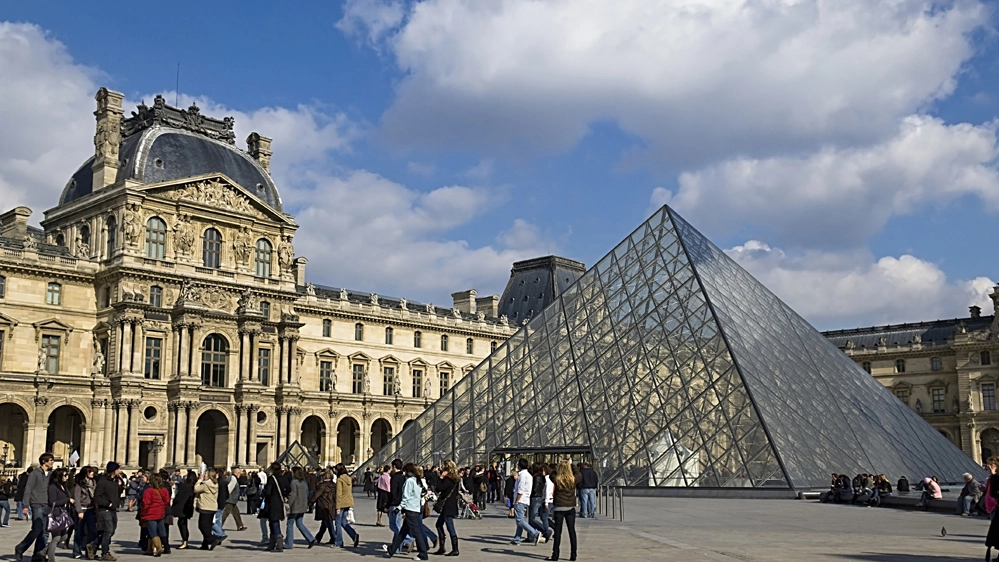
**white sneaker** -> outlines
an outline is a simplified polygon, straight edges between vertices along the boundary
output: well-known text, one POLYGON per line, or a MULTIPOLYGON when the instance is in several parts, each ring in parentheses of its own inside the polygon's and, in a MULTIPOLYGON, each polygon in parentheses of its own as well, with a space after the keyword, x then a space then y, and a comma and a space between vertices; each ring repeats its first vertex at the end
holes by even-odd
POLYGON ((389 549, 389 546, 385 544, 383 544, 382 543, 381 548, 382 551, 387 553, 389 549))

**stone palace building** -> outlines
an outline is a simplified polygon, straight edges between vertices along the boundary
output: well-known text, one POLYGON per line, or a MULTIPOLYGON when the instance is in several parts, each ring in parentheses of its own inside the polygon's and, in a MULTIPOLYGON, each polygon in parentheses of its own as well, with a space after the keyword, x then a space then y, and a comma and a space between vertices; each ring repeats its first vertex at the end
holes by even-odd
POLYGON ((474 290, 455 293, 450 308, 305 283, 306 258, 294 253, 295 219, 285 211, 269 170, 271 140, 253 132, 244 151, 236 147, 231 117, 220 120, 202 115, 196 106, 178 110, 160 98, 124 117, 122 94, 102 88, 97 94, 95 153, 68 181, 57 206, 45 212, 41 230, 27 224, 33 211, 21 206, 0 215, 0 453, 4 464, 26 465, 48 450, 64 463, 77 451, 83 464, 99 464, 114 459, 127 467, 264 465, 297 441, 322 462, 358 463, 380 447, 514 332, 517 321, 499 315, 499 296, 479 298, 474 290))

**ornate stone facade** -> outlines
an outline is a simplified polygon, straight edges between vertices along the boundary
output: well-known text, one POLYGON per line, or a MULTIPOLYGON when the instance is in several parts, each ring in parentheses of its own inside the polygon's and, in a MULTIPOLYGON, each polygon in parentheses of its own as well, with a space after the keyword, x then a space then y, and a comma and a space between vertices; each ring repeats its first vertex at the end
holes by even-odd
POLYGON ((444 309, 305 283, 306 259, 294 253, 297 224, 283 209, 267 170, 271 140, 253 133, 248 153, 233 147, 232 121, 203 117, 196 107, 178 111, 160 100, 122 120, 121 95, 102 89, 99 93, 94 155, 69 182, 58 206, 45 212, 41 230, 27 225, 32 210, 21 207, 0 215, 0 420, 0 442, 6 463, 28 464, 48 449, 63 463, 77 450, 83 464, 99 464, 113 459, 130 468, 141 466, 257 466, 269 462, 296 440, 325 462, 356 463, 366 458, 515 331, 493 309, 444 309), (197 167, 206 146, 227 151, 224 159, 197 167), (157 152, 157 141, 173 134, 172 152, 157 152), (179 154, 183 160, 171 161, 162 155, 179 154))
MULTIPOLYGON (((996 393, 999 380, 999 315, 983 316, 979 307, 971 307, 969 317, 936 321, 824 332, 829 339, 905 403, 977 462, 999 453, 999 412, 997 408, 996 393)), ((995 309, 999 313, 999 285, 991 295, 995 309)))

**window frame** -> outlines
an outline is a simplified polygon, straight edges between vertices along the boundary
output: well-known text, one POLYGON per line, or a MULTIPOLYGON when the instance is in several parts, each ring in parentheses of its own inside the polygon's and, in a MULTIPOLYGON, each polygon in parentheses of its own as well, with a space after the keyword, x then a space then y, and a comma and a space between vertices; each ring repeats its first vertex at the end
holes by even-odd
POLYGON ((413 344, 413 348, 422 348, 422 332, 418 330, 414 331, 413 344))
POLYGON ((145 337, 143 372, 144 378, 148 380, 160 380, 162 371, 163 338, 152 336, 145 337))
POLYGON ((322 319, 322 337, 327 338, 332 338, 332 319, 322 319))
POLYGON ((166 221, 157 216, 153 216, 146 221, 144 254, 147 259, 161 260, 165 259, 165 251, 167 231, 166 221))
POLYGON ((931 405, 931 412, 936 414, 941 413, 946 413, 946 390, 942 387, 934 387, 929 389, 930 391, 931 405))
POLYGON ((117 221, 115 216, 111 215, 106 222, 107 233, 106 246, 106 258, 111 258, 114 254, 117 244, 117 221))
POLYGON ((272 278, 273 245, 267 238, 259 238, 255 244, 254 255, 254 272, 256 277, 261 278, 272 278))
POLYGON ((364 388, 365 364, 356 362, 351 364, 352 382, 352 394, 363 394, 364 388))
POLYGON ((203 243, 202 254, 202 267, 209 269, 221 269, 222 259, 222 248, 224 240, 220 231, 212 226, 204 231, 202 238, 203 243))
POLYGON ((930 358, 930 363, 931 371, 936 372, 943 370, 943 361, 942 357, 938 356, 934 356, 930 358))
POLYGON ((45 301, 46 305, 57 306, 61 306, 62 285, 57 282, 48 282, 46 290, 46 296, 45 301))
POLYGON ((271 367, 271 348, 266 346, 262 346, 257 348, 257 370, 256 377, 258 382, 265 387, 269 386, 271 367))
POLYGON ((466 354, 471 355, 475 354, 474 353, 474 339, 472 338, 467 338, 466 341, 466 354))
POLYGON ((354 328, 354 341, 363 341, 364 331, 364 323, 355 323, 354 328))
POLYGON ((982 350, 980 353, 980 364, 983 366, 991 366, 992 363, 991 359, 991 355, 990 351, 986 350, 982 350))
POLYGON ((905 359, 895 359, 895 373, 906 373, 906 363, 905 359))
POLYGON ((259 305, 259 311, 263 317, 266 322, 270 320, 270 301, 261 301, 259 305))
POLYGON ((872 363, 869 361, 863 361, 861 365, 862 369, 868 374, 872 374, 872 363))
POLYGON ((334 369, 333 367, 334 363, 331 358, 330 360, 319 360, 319 392, 329 392, 336 391, 332 384, 334 369))
POLYGON ((0 275, 0 299, 3 299, 5 297, 6 285, 6 277, 2 275, 0 275))
POLYGON ((201 378, 202 386, 214 388, 226 388, 226 382, 229 347, 228 341, 221 334, 213 333, 206 336, 201 347, 202 356, 201 365, 201 378), (210 340, 214 342, 219 342, 220 349, 208 349, 210 340))
POLYGON ((442 352, 446 352, 448 351, 449 343, 449 338, 447 334, 442 334, 441 337, 441 350, 442 352))
POLYGON ((983 383, 981 387, 982 409, 985 411, 995 411, 996 409, 995 383, 983 383), (986 387, 988 387, 989 392, 986 392, 986 387))
POLYGON ((383 387, 383 396, 395 396, 395 377, 397 366, 395 365, 382 365, 383 387))
POLYGON ((149 305, 158 308, 162 308, 163 288, 157 285, 154 285, 150 287, 149 301, 148 299, 149 305))
POLYGON ((438 372, 438 377, 440 396, 442 397, 450 390, 452 382, 451 377, 453 371, 447 370, 442 370, 438 372))
POLYGON ((903 403, 909 407, 911 398, 911 393, 909 388, 897 388, 893 390, 893 394, 903 403))
POLYGON ((393 345, 394 339, 394 329, 391 327, 385 327, 385 345, 393 345))
POLYGON ((40 339, 40 348, 46 350, 46 374, 58 375, 61 362, 61 352, 63 344, 63 336, 58 334, 42 333, 40 339), (53 355, 53 347, 52 342, 54 342, 55 353, 53 355))
POLYGON ((411 369, 412 387, 412 398, 420 398, 424 397, 423 395, 424 375, 426 369, 420 368, 411 369))

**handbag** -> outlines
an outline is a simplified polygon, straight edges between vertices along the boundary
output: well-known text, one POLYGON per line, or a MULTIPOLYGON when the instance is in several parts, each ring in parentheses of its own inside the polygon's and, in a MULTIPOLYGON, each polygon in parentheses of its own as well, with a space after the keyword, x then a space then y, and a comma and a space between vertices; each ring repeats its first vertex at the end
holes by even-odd
POLYGON ((59 535, 63 534, 74 526, 74 522, 72 517, 68 510, 56 507, 48 514, 47 528, 47 532, 59 535))
MULTIPOLYGON (((433 507, 433 511, 437 513, 441 513, 444 505, 448 499, 452 496, 454 492, 457 487, 457 483, 450 488, 447 498, 440 498, 435 502, 433 507)), ((429 516, 429 513, 426 515, 429 516)))
POLYGON ((350 509, 349 507, 346 516, 346 518, 348 523, 353 524, 355 523, 354 510, 352 506, 350 509))

